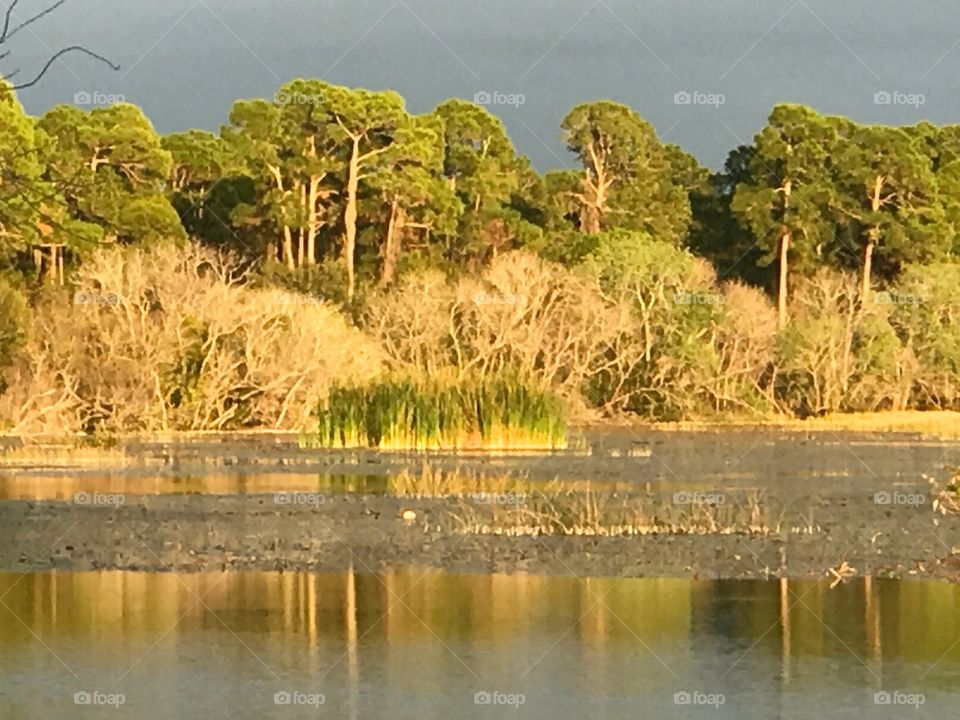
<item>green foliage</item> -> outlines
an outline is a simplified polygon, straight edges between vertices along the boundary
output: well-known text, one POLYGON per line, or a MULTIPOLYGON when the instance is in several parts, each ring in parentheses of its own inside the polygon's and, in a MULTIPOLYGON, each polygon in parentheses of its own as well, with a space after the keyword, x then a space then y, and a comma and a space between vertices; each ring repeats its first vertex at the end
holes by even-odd
POLYGON ((627 328, 637 345, 630 365, 614 364, 615 356, 611 355, 609 369, 598 374, 588 389, 588 393, 598 405, 608 402, 614 390, 624 394, 622 409, 657 418, 677 419, 694 411, 708 376, 719 369, 720 360, 709 329, 721 321, 723 299, 713 282, 712 273, 688 252, 644 234, 619 230, 599 235, 597 246, 580 267, 607 298, 631 310, 631 321, 627 328))
POLYGON ((791 265, 805 272, 816 266, 816 259, 834 236, 828 209, 836 193, 828 170, 830 157, 837 141, 837 129, 834 123, 806 107, 795 105, 780 105, 773 110, 766 128, 757 136, 747 179, 737 188, 732 207, 744 226, 750 229, 758 245, 766 252, 759 262, 769 264, 776 261, 780 240, 788 232, 791 239, 789 259, 791 265))
POLYGON ((907 267, 899 281, 883 299, 892 305, 891 324, 896 330, 905 349, 915 361, 906 368, 915 384, 919 402, 925 407, 948 409, 960 408, 960 262, 929 265, 912 265, 907 267))
POLYGON ((465 448, 508 449, 536 448, 545 449, 563 448, 566 442, 566 423, 564 406, 557 397, 515 376, 498 375, 489 377, 452 382, 390 379, 367 386, 335 386, 320 409, 318 443, 324 447, 373 447, 383 449, 428 450, 465 448))
POLYGON ((48 140, 27 115, 6 81, 0 79, 0 265, 12 266, 18 254, 23 252, 41 237, 40 225, 45 219, 44 206, 53 199, 54 191, 43 179, 43 156, 48 140))
MULTIPOLYGON (((327 300, 363 319, 377 303, 390 309, 377 331, 392 358, 420 357, 440 371, 480 372, 462 386, 396 381, 335 391, 326 418, 358 443, 424 445, 514 441, 512 420, 536 428, 537 400, 500 396, 527 383, 496 379, 501 368, 518 368, 570 399, 581 392, 587 406, 664 420, 731 411, 815 414, 839 410, 960 407, 960 302, 960 126, 867 127, 799 105, 778 105, 751 144, 733 149, 722 172, 710 173, 681 148, 661 142, 652 126, 628 106, 606 101, 579 104, 560 124, 577 169, 539 174, 514 147, 500 119, 476 103, 450 99, 425 116, 410 115, 398 93, 340 87, 317 79, 294 79, 270 99, 239 100, 219 134, 196 130, 160 137, 139 108, 125 103, 88 111, 62 104, 37 119, 28 117, 7 84, 0 85, 0 269, 14 279, 0 285, 0 362, 10 362, 23 342, 28 309, 22 296, 41 297, 36 244, 66 244, 67 276, 76 275, 104 243, 157 247, 190 238, 216 251, 211 257, 242 256, 228 282, 291 291, 307 317, 327 300), (434 298, 407 286, 405 272, 451 281, 434 298), (773 321, 767 291, 779 294, 773 321)), ((158 393, 184 423, 197 421, 191 408, 210 404, 199 363, 211 317, 196 325, 184 318, 177 357, 166 359, 158 393)), ((235 369, 240 378, 211 415, 245 424, 250 403, 242 364, 235 369)), ((242 337, 216 332, 237 357, 242 337)))
MULTIPOLYGON (((29 310, 26 298, 4 278, 0 277, 0 368, 10 362, 14 354, 25 342, 27 335, 29 323, 29 310)), ((0 390, 2 390, 2 383, 0 383, 0 390)))
POLYGON ((584 167, 578 186, 567 191, 578 215, 577 226, 583 232, 590 233, 619 228, 648 232, 654 236, 678 244, 686 236, 690 221, 690 204, 685 185, 691 183, 695 172, 691 164, 674 149, 669 149, 661 144, 652 126, 627 106, 611 102, 594 102, 575 107, 561 124, 568 148, 584 167))
POLYGON ((184 240, 187 235, 165 193, 174 162, 150 122, 138 107, 128 104, 119 104, 84 112, 75 107, 63 105, 52 108, 39 121, 38 126, 54 140, 45 156, 48 180, 57 188, 66 203, 70 221, 100 228, 103 239, 108 241, 152 243, 162 239, 184 240))

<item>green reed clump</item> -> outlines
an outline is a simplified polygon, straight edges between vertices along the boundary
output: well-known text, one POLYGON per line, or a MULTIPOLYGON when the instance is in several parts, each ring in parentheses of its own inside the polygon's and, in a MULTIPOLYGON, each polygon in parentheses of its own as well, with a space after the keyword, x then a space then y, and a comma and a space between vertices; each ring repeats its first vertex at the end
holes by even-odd
POLYGON ((463 380, 459 382, 417 381, 406 378, 391 378, 366 386, 335 386, 319 409, 317 444, 322 447, 371 447, 383 449, 429 450, 473 448, 498 449, 550 449, 566 447, 565 409, 562 401, 551 392, 542 390, 517 377, 501 375, 487 378, 463 380))

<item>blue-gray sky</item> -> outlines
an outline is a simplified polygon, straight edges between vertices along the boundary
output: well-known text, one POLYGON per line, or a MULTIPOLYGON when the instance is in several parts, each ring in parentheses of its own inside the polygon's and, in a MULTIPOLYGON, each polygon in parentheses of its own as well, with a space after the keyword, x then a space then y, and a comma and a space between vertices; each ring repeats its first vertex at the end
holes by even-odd
MULTIPOLYGON (((864 122, 900 124, 926 119, 939 123, 960 123, 960 13, 946 0, 523 0, 71 0, 61 10, 14 39, 12 64, 26 77, 60 46, 81 43, 108 56, 124 68, 116 74, 78 55, 54 67, 41 85, 20 95, 29 112, 38 113, 81 92, 121 95, 144 108, 161 132, 219 127, 237 97, 272 97, 280 84, 294 77, 320 77, 339 84, 399 90, 413 112, 425 112, 449 97, 471 97, 483 91, 525 96, 522 106, 496 106, 518 148, 544 170, 571 162, 560 141, 559 123, 571 106, 588 100, 613 99, 629 104, 655 125, 664 139, 681 145, 711 167, 719 167, 732 147, 750 140, 777 102, 799 102, 864 122), (697 101, 709 103, 708 95, 723 96, 723 104, 678 104, 675 94, 702 92, 697 101), (889 105, 875 102, 876 92, 899 93, 889 105)), ((49 0, 20 0, 19 15, 43 8, 49 0)))

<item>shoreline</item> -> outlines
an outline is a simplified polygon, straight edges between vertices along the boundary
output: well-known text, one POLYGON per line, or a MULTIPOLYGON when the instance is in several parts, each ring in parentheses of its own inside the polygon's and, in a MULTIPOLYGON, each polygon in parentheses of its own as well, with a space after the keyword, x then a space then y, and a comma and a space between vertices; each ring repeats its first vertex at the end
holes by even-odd
POLYGON ((311 447, 301 433, 267 429, 212 432, 143 433, 104 438, 85 436, 40 436, 0 434, 0 478, 11 473, 61 475, 71 473, 174 472, 215 468, 296 471, 335 471, 332 466, 350 467, 395 462, 513 460, 520 462, 525 458, 573 457, 585 471, 591 458, 647 456, 656 444, 685 440, 711 442, 722 436, 742 437, 757 433, 785 442, 839 442, 912 446, 951 446, 960 440, 960 412, 943 412, 894 414, 878 413, 765 423, 695 421, 671 423, 642 423, 633 418, 618 418, 570 427, 568 449, 471 449, 423 451, 367 448, 328 449, 311 447))
MULTIPOLYGON (((758 419, 746 416, 715 419, 706 418, 677 421, 649 421, 634 415, 624 415, 604 418, 586 417, 571 421, 569 434, 573 437, 585 431, 631 430, 653 432, 745 432, 763 430, 774 430, 788 432, 846 432, 860 434, 917 434, 946 439, 960 439, 960 411, 941 410, 921 411, 910 410, 844 413, 802 419, 788 416, 769 416, 758 419)), ((216 430, 152 431, 113 434, 101 437, 83 433, 45 434, 16 433, 0 430, 0 450, 4 447, 3 443, 58 444, 78 443, 86 447, 100 447, 99 441, 108 444, 127 442, 172 442, 213 439, 298 441, 310 432, 295 430, 260 427, 231 430, 216 430)))

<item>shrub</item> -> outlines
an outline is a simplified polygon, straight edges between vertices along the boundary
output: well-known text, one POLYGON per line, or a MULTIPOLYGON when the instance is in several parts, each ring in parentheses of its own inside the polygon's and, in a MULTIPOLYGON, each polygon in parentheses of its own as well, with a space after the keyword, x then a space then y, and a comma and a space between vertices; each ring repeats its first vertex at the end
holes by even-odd
POLYGON ((305 428, 320 401, 335 382, 370 380, 382 371, 380 349, 327 304, 291 292, 247 288, 244 272, 234 259, 193 245, 182 248, 164 245, 145 251, 129 248, 98 251, 77 273, 75 293, 50 291, 39 303, 16 389, 4 398, 0 410, 18 430, 57 431, 223 430, 242 427, 305 428))

